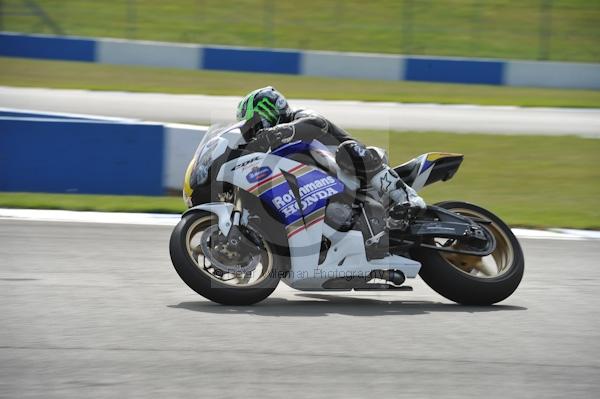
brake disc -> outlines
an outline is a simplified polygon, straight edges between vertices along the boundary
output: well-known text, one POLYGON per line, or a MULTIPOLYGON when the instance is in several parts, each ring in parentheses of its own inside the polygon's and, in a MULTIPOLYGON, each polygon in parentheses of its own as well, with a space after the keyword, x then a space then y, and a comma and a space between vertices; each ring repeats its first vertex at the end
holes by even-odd
POLYGON ((254 270, 257 266, 260 260, 260 254, 250 255, 248 261, 241 263, 236 263, 236 259, 231 259, 232 263, 225 263, 225 260, 220 260, 224 257, 234 258, 232 250, 227 243, 225 244, 217 245, 217 247, 211 246, 211 242, 215 235, 217 236, 221 234, 217 225, 212 225, 202 233, 200 245, 204 255, 210 262, 212 266, 226 273, 235 274, 245 274, 254 270))

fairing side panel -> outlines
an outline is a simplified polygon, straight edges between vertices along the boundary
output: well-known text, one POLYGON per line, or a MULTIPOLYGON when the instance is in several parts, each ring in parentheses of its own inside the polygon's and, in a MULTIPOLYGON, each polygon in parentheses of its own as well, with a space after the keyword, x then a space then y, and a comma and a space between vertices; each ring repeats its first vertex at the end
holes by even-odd
POLYGON ((314 167, 272 154, 252 153, 224 164, 218 174, 217 180, 231 183, 258 197, 278 215, 286 230, 292 265, 290 275, 291 280, 305 278, 314 271, 318 261, 324 223, 325 209, 329 197, 344 191, 344 185, 333 177, 314 167), (297 181, 297 187, 292 188, 285 175, 297 181))
POLYGON ((417 158, 417 163, 415 167, 418 168, 418 172, 411 185, 411 187, 417 191, 419 191, 425 186, 440 180, 445 181, 451 178, 457 171, 463 159, 463 155, 461 154, 434 152, 423 154, 417 158))
POLYGON ((220 169, 217 180, 231 183, 258 197, 280 216, 280 221, 287 226, 293 225, 300 220, 311 219, 318 211, 325 208, 328 198, 344 191, 344 186, 340 181, 317 168, 275 155, 260 153, 252 153, 226 163, 220 169), (297 187, 291 187, 287 177, 297 183, 297 187), (296 193, 301 197, 297 198, 296 193))
MULTIPOLYGON (((346 232, 340 232, 333 229, 322 222, 323 226, 321 230, 326 237, 330 239, 331 246, 323 263, 317 265, 315 257, 308 257, 312 250, 318 252, 318 248, 307 247, 303 254, 306 261, 298 264, 284 281, 294 289, 314 291, 319 290, 325 290, 322 285, 329 280, 337 278, 366 277, 374 270, 400 270, 408 278, 416 278, 420 269, 420 263, 410 259, 395 255, 390 255, 382 259, 367 260, 364 245, 364 239, 361 232, 353 230, 346 232)), ((310 228, 306 232, 310 237, 310 228)))
POLYGON ((409 278, 416 276, 420 267, 419 263, 409 259, 393 255, 377 260, 367 260, 362 233, 358 231, 338 232, 324 223, 325 209, 329 197, 343 191, 345 186, 338 180, 319 169, 274 154, 252 153, 224 164, 216 179, 231 183, 258 197, 278 214, 286 229, 291 259, 291 269, 284 281, 293 288, 304 290, 323 290, 323 284, 330 279, 339 277, 366 276, 373 270, 384 270, 391 269, 400 270, 409 278), (319 265, 319 257, 321 242, 324 235, 330 239, 331 246, 323 263, 319 265), (297 181, 297 187, 291 188, 288 179, 297 181))

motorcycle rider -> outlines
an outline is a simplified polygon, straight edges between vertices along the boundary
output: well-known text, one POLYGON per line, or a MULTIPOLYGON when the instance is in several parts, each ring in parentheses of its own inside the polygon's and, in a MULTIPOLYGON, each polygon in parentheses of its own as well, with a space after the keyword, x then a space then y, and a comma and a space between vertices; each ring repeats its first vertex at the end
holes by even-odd
POLYGON ((396 204, 390 215, 398 214, 398 218, 403 218, 408 214, 416 214, 427 208, 424 200, 409 186, 402 181, 394 170, 387 165, 376 150, 368 147, 353 138, 345 131, 314 111, 302 109, 291 110, 285 97, 273 87, 268 86, 250 92, 239 103, 236 115, 238 121, 254 119, 254 127, 246 134, 247 148, 263 152, 297 140, 307 141, 316 140, 326 145, 337 145, 336 160, 341 169, 362 179, 396 204))

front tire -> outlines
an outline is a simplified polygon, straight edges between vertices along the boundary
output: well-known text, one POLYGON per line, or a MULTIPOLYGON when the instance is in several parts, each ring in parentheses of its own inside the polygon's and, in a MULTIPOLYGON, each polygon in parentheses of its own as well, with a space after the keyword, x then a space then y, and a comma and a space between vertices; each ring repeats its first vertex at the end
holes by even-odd
POLYGON ((277 287, 280 277, 278 272, 281 259, 272 251, 269 239, 264 231, 259 233, 264 237, 260 264, 251 274, 257 275, 248 277, 248 273, 239 275, 233 274, 229 275, 211 266, 206 264, 206 257, 202 253, 197 236, 201 236, 203 232, 217 224, 218 220, 214 214, 203 211, 198 211, 183 216, 172 232, 169 245, 171 259, 174 267, 180 277, 189 287, 202 296, 212 301, 226 305, 250 305, 261 301, 269 296, 277 287), (236 276, 227 280, 228 276, 236 276))
POLYGON ((438 206, 459 214, 476 219, 486 219, 491 221, 491 225, 482 225, 496 237, 497 246, 488 263, 494 263, 495 265, 486 264, 484 259, 472 256, 448 254, 425 248, 416 248, 412 250, 412 256, 422 264, 419 274, 426 283, 439 294, 452 301, 466 305, 490 305, 501 301, 509 297, 517 288, 522 278, 524 271, 524 257, 520 244, 508 226, 497 216, 481 207, 469 203, 457 201, 449 201, 436 204, 438 206))

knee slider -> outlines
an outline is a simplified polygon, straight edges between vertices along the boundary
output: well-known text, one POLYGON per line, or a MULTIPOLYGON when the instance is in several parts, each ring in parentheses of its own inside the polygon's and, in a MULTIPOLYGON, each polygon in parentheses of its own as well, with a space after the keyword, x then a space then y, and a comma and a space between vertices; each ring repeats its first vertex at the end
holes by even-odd
POLYGON ((354 140, 347 140, 338 146, 336 153, 336 161, 340 168, 349 174, 353 174, 359 177, 368 178, 383 169, 382 168, 383 161, 376 151, 354 140))

